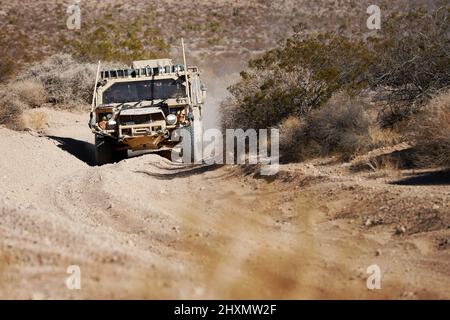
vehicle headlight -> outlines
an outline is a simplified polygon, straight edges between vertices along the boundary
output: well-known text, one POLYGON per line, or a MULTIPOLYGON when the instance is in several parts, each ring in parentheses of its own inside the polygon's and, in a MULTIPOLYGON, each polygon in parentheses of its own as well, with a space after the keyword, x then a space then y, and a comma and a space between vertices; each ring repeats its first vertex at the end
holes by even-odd
POLYGON ((169 114, 166 118, 166 122, 168 125, 172 125, 176 124, 177 120, 177 116, 174 114, 169 114))

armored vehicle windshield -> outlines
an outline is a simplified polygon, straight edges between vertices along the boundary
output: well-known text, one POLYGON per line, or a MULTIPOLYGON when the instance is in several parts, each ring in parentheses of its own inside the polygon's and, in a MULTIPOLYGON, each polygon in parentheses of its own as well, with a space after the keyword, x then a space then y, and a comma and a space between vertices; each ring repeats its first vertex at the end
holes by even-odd
POLYGON ((127 82, 119 82, 114 84, 103 93, 103 103, 109 104, 114 103, 120 103, 157 100, 164 100, 172 98, 181 98, 186 96, 186 91, 185 86, 178 81, 173 79, 162 79, 160 80, 150 80, 127 82))

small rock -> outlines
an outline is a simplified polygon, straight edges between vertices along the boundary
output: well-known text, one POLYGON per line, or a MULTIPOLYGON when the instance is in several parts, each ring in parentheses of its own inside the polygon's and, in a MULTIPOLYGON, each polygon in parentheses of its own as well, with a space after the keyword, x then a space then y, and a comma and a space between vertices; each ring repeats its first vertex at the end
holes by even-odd
POLYGON ((113 208, 113 204, 111 203, 110 203, 107 208, 108 209, 112 209, 113 208))
POLYGON ((406 228, 403 226, 398 226, 397 228, 396 226, 395 234, 398 235, 404 234, 406 232, 406 228))
POLYGON ((439 205, 435 204, 434 204, 432 208, 434 210, 438 210, 440 208, 439 205))
POLYGON ((381 252, 382 253, 380 249, 378 249, 377 251, 376 249, 375 255, 377 256, 381 256, 381 252))
POLYGON ((369 218, 365 221, 364 225, 368 227, 372 225, 372 222, 370 218, 369 218))

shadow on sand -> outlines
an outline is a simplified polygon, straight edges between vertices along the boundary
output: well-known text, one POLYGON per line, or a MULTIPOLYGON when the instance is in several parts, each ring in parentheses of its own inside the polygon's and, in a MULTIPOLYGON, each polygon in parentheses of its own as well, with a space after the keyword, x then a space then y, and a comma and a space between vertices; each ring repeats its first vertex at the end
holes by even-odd
POLYGON ((71 138, 54 136, 45 136, 48 138, 57 142, 59 148, 69 153, 78 159, 84 162, 90 166, 96 166, 95 155, 95 148, 93 144, 86 141, 79 140, 71 138))
POLYGON ((450 185, 450 169, 444 169, 446 170, 433 171, 429 171, 416 174, 410 177, 405 178, 391 183, 391 184, 398 185, 418 186, 435 185, 450 185))

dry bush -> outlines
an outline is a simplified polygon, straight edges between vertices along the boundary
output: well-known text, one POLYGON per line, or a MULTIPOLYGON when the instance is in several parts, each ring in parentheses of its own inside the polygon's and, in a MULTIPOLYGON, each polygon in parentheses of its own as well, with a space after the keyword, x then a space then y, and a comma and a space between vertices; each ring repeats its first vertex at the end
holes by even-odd
POLYGON ((47 95, 45 89, 40 81, 31 79, 27 80, 18 81, 14 82, 9 85, 12 91, 16 92, 17 94, 24 103, 33 108, 38 107, 47 102, 47 95))
POLYGON ((376 148, 391 146, 398 144, 404 141, 404 138, 400 131, 393 128, 381 128, 377 125, 373 125, 373 126, 369 128, 369 135, 372 146, 376 148))
POLYGON ((341 156, 343 160, 348 160, 357 154, 368 150, 371 146, 371 141, 369 133, 369 129, 371 125, 371 121, 367 114, 367 105, 363 100, 354 98, 344 93, 338 93, 333 96, 325 105, 318 109, 311 112, 303 117, 290 116, 280 123, 279 127, 280 131, 280 151, 282 161, 300 161, 306 159, 320 156, 337 155, 341 156))
POLYGON ((450 90, 433 98, 430 102, 427 107, 410 122, 410 133, 411 139, 416 143, 416 157, 415 161, 417 165, 426 167, 433 166, 450 166, 450 90))
POLYGON ((14 72, 14 67, 15 69, 16 64, 13 60, 8 57, 5 57, 5 56, 2 51, 2 59, 0 59, 0 82, 6 82, 11 76, 14 72))
POLYGON ((23 123, 24 128, 29 129, 35 131, 42 132, 46 126, 48 122, 48 118, 46 114, 46 113, 43 112, 35 109, 36 110, 30 110, 22 115, 23 123))
POLYGON ((377 54, 378 58, 372 67, 370 76, 372 84, 375 88, 381 89, 377 99, 386 103, 385 107, 381 110, 379 120, 382 127, 389 127, 396 123, 412 116, 422 108, 436 92, 450 86, 450 38, 450 6, 448 1, 444 1, 441 6, 431 12, 424 10, 418 10, 389 17, 383 27, 383 32, 377 37, 371 39, 370 43, 377 54))
POLYGON ((290 116, 279 124, 280 136, 280 148, 281 160, 284 162, 296 162, 304 160, 306 152, 305 144, 307 143, 306 137, 307 129, 308 125, 305 120, 299 118, 294 116, 290 116))
POLYGON ((15 130, 23 130, 24 128, 22 118, 22 114, 26 106, 15 93, 12 92, 5 87, 1 87, 0 90, 0 125, 3 125, 8 128, 15 130))
POLYGON ((324 106, 319 109, 312 112, 308 118, 309 128, 309 137, 319 145, 321 155, 338 154, 347 160, 357 153, 368 150, 370 143, 369 131, 370 121, 366 113, 367 105, 363 100, 349 97, 346 93, 338 93, 331 98, 324 106))
POLYGON ((76 62, 70 55, 64 54, 57 54, 29 69, 19 77, 18 81, 24 81, 28 80, 37 81, 41 83, 45 90, 48 98, 48 102, 67 108, 73 108, 80 105, 87 105, 90 101, 92 94, 93 87, 95 79, 96 66, 93 64, 76 62))

